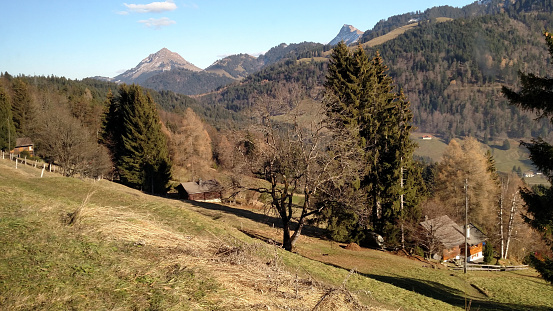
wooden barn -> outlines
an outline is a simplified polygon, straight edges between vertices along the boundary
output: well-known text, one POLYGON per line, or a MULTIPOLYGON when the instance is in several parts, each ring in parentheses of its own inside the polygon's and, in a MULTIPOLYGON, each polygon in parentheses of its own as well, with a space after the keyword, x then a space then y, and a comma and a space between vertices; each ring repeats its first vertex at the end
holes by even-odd
POLYGON ((197 201, 208 202, 221 202, 223 189, 219 182, 215 180, 207 180, 203 181, 201 180, 197 182, 188 182, 179 184, 176 188, 179 194, 180 199, 197 201))
POLYGON ((22 137, 24 138, 17 138, 16 141, 16 145, 13 151, 11 152, 15 155, 18 155, 23 152, 26 151, 28 152, 30 156, 34 156, 34 145, 31 139, 27 137, 22 137))
MULTIPOLYGON (((459 259, 464 256, 465 233, 464 226, 462 227, 451 220, 448 216, 444 215, 433 219, 428 219, 421 223, 421 225, 427 232, 430 237, 440 242, 443 247, 441 254, 433 254, 434 259, 440 259, 444 261, 456 259, 459 259)), ((469 247, 468 258, 468 262, 479 262, 483 260, 483 247, 487 238, 482 232, 473 225, 469 223, 467 233, 467 243, 469 247)))

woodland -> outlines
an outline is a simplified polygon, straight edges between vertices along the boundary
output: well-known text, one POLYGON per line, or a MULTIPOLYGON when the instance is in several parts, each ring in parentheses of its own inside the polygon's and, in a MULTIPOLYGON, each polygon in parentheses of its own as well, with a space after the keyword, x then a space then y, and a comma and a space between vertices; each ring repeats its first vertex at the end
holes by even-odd
MULTIPOLYGON (((465 196, 470 201, 469 220, 488 236, 486 263, 501 259, 533 263, 551 283, 551 223, 538 221, 551 197, 551 187, 527 188, 518 173, 496 171, 493 155, 482 148, 490 141, 510 138, 535 140, 525 145, 531 152, 531 158, 551 183, 550 153, 553 136, 550 115, 551 97, 547 83, 534 82, 545 86, 544 107, 525 106, 510 88, 530 95, 539 91, 526 86, 523 72, 542 77, 551 76, 552 40, 542 29, 552 25, 551 0, 531 5, 522 0, 518 6, 486 15, 455 11, 427 11, 416 28, 377 47, 339 45, 333 48, 307 43, 280 47, 286 53, 265 55, 259 71, 236 82, 219 84, 195 75, 181 81, 167 73, 169 81, 189 87, 202 84, 201 96, 191 97, 174 92, 182 88, 165 85, 157 78, 147 82, 160 91, 136 85, 122 85, 90 79, 75 81, 61 77, 13 76, 6 72, 0 75, 0 150, 12 150, 16 137, 29 137, 34 141, 38 158, 61 166, 63 175, 84 178, 106 178, 151 194, 164 195, 181 181, 217 178, 225 185, 227 203, 264 204, 281 220, 283 248, 292 252, 305 225, 324 228, 324 237, 340 242, 368 245, 371 232, 377 232, 385 238, 388 247, 428 257, 440 247, 419 225, 423 219, 447 215, 459 223, 464 220, 465 196), (416 129, 436 135, 449 145, 438 163, 422 161, 412 156, 417 145, 409 136, 416 129), (457 19, 445 22, 434 20, 433 14, 457 19), (532 209, 532 202, 541 202, 542 209, 532 209)), ((405 18, 400 16, 377 25, 367 39, 392 29, 405 18)), ((544 217, 551 221, 550 205, 544 217)))

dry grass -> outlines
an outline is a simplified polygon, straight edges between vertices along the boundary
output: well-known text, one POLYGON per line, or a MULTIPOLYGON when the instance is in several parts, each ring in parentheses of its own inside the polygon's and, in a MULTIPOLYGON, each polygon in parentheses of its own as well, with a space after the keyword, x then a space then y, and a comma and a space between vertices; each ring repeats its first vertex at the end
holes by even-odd
POLYGON ((37 178, 32 171, 26 172, 11 170, 0 160, 0 195, 3 200, 0 210, 0 304, 3 310, 54 309, 94 310, 107 309, 128 310, 311 310, 319 303, 318 310, 357 310, 368 309, 360 305, 355 295, 342 288, 338 290, 317 280, 304 271, 300 273, 284 264, 283 256, 289 255, 276 246, 251 240, 234 230, 205 216, 183 210, 192 207, 178 201, 146 196, 136 191, 106 182, 96 183, 52 176, 44 179, 37 178))
POLYGON ((509 309, 522 310, 545 310, 553 306, 551 288, 534 274, 496 274, 475 273, 465 280, 456 272, 433 268, 424 263, 374 250, 350 251, 333 242, 302 235, 297 244, 298 254, 286 252, 273 243, 266 243, 243 234, 239 229, 248 230, 250 236, 267 237, 266 241, 281 241, 282 230, 259 222, 267 217, 254 210, 241 212, 238 207, 219 207, 215 205, 193 205, 170 199, 149 196, 128 188, 105 181, 95 182, 51 176, 40 180, 32 171, 20 172, 8 167, 0 160, 0 306, 2 310, 52 309, 101 310, 387 310, 457 310, 466 296, 481 310, 509 309), (471 283, 485 290, 491 297, 483 297, 472 288, 471 283), (67 215, 78 211, 78 218, 68 226, 67 215), (516 285, 517 291, 502 288, 503 284, 516 285), (530 297, 524 293, 540 293, 530 297))

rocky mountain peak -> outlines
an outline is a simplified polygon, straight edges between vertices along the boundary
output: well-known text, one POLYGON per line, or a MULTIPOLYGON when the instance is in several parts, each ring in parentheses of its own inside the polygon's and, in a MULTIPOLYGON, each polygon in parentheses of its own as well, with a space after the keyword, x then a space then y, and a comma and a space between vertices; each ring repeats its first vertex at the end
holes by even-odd
POLYGON ((361 36, 363 35, 363 31, 360 30, 351 25, 345 24, 344 24, 338 34, 333 40, 329 42, 329 45, 335 45, 339 43, 340 41, 344 41, 346 45, 350 45, 358 41, 361 36))
POLYGON ((139 83, 156 74, 173 69, 185 69, 197 72, 202 71, 202 70, 186 60, 177 53, 173 52, 166 48, 163 48, 155 53, 151 54, 145 58, 135 67, 114 78, 113 80, 128 83, 139 83))

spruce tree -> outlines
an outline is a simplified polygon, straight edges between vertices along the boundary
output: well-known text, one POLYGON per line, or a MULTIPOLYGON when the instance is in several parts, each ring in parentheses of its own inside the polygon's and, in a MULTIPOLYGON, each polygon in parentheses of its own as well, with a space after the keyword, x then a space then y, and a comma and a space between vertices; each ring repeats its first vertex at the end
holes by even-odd
MULTIPOLYGON (((366 194, 368 208, 371 212, 372 229, 386 235, 389 241, 399 243, 400 225, 407 214, 406 208, 416 208, 416 202, 401 205, 401 194, 406 193, 405 185, 422 185, 421 173, 403 174, 420 180, 408 182, 404 179, 404 187, 401 186, 402 172, 411 169, 415 170, 412 157, 416 145, 409 138, 412 116, 408 101, 401 91, 397 92, 392 80, 386 73, 387 69, 378 53, 370 60, 361 45, 351 54, 345 44, 341 43, 336 46, 332 54, 325 85, 327 96, 326 113, 332 126, 338 129, 345 129, 347 134, 353 137, 357 137, 358 145, 354 147, 363 149, 365 167, 364 176, 361 182, 361 187, 366 194)), ((410 195, 409 199, 416 200, 417 195, 410 195)))
POLYGON ((165 193, 170 179, 171 166, 166 139, 161 130, 161 123, 152 97, 143 91, 139 85, 121 85, 118 96, 108 96, 106 111, 103 117, 102 136, 101 140, 111 151, 119 178, 123 184, 152 193, 165 193))
POLYGON ((35 113, 30 94, 27 85, 21 78, 13 79, 13 84, 12 109, 14 125, 19 136, 29 135, 35 118, 35 113))
POLYGON ((15 146, 16 135, 15 134, 15 127, 13 122, 12 111, 10 100, 9 96, 1 86, 0 89, 0 150, 8 151, 13 149, 15 146))
MULTIPOLYGON (((519 107, 524 110, 536 112, 540 118, 548 118, 553 124, 553 78, 541 77, 530 74, 520 73, 521 90, 516 92, 509 88, 504 86, 501 91, 511 104, 519 107)), ((549 186, 540 185, 532 189, 525 188, 521 189, 521 195, 526 204, 527 212, 524 218, 529 225, 542 234, 543 238, 553 250, 553 189, 549 186)), ((530 158, 536 167, 540 170, 552 185, 553 183, 553 146, 540 137, 529 142, 521 142, 530 151, 530 158)), ((553 283, 553 258, 545 258, 541 259, 531 254, 531 262, 547 282, 553 283)), ((543 33, 551 56, 553 57, 553 35, 547 32, 543 33)))

